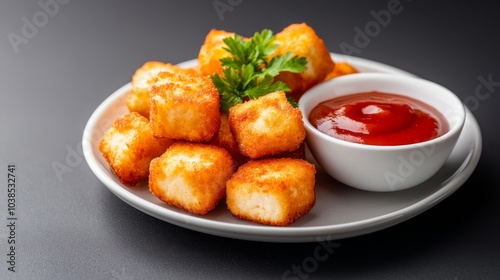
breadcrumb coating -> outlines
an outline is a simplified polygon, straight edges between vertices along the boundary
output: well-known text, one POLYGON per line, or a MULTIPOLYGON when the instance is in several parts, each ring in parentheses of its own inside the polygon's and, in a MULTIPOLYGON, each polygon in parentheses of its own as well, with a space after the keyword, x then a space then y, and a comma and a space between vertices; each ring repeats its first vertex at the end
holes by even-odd
POLYGON ((156 76, 161 72, 165 72, 190 75, 198 75, 197 70, 190 68, 183 68, 179 66, 168 63, 165 63, 157 61, 148 61, 136 70, 132 77, 131 84, 132 88, 127 97, 126 103, 130 112, 137 112, 147 118, 149 118, 150 103, 149 98, 151 90, 151 86, 156 76))
POLYGON ((251 159, 245 156, 239 151, 238 144, 230 130, 228 118, 226 112, 221 112, 220 117, 221 115, 221 123, 220 128, 218 134, 214 137, 210 143, 211 144, 221 147, 227 150, 230 154, 235 162, 235 165, 238 166, 251 159))
POLYGON ((300 110, 292 107, 286 97, 285 93, 281 91, 277 91, 266 95, 259 98, 247 101, 230 108, 229 113, 229 123, 231 131, 235 138, 241 153, 253 159, 272 156, 297 150, 305 139, 306 133, 302 118, 302 114, 300 110))
POLYGON ((315 176, 316 170, 313 164, 301 159, 277 158, 270 158, 250 161, 240 167, 227 182, 226 201, 228 208, 235 217, 263 224, 278 226, 286 226, 292 224, 310 211, 315 204, 316 199, 315 192, 315 176))
POLYGON ((198 143, 180 142, 176 142, 161 156, 152 160, 150 170, 149 184, 150 192, 161 200, 168 204, 179 208, 194 214, 203 215, 215 208, 225 195, 226 183, 234 171, 234 165, 231 157, 225 149, 216 146, 198 143))
POLYGON ((150 117, 150 122, 155 136, 179 140, 183 140, 193 142, 209 142, 218 132, 220 126, 219 93, 208 76, 197 76, 181 75, 164 72, 160 72, 152 86, 150 117))
POLYGON ((203 44, 200 49, 198 56, 198 66, 199 72, 203 75, 210 75, 217 74, 221 75, 223 68, 219 59, 232 55, 224 49, 225 45, 223 39, 227 37, 234 36, 236 33, 228 32, 223 30, 211 29, 207 35, 203 44))
POLYGON ((286 158, 301 159, 305 159, 305 141, 303 141, 297 149, 292 151, 282 153, 277 155, 271 156, 273 158, 286 158))
POLYGON ((316 33, 314 29, 305 23, 299 24, 292 24, 283 29, 282 31, 276 34, 276 39, 275 43, 279 45, 276 51, 273 55, 283 55, 290 50, 295 55, 307 58, 307 70, 301 73, 283 72, 278 75, 276 79, 282 81, 288 85, 291 89, 290 94, 297 102, 304 92, 313 86, 323 81, 328 74, 334 69, 335 64, 331 57, 329 52, 324 42, 316 33))
POLYGON ((129 186, 133 186, 148 177, 150 161, 154 158, 161 155, 173 142, 172 140, 155 138, 152 134, 149 122, 146 118, 135 112, 128 113, 117 119, 105 133, 99 143, 99 149, 102 154, 122 183, 129 186))

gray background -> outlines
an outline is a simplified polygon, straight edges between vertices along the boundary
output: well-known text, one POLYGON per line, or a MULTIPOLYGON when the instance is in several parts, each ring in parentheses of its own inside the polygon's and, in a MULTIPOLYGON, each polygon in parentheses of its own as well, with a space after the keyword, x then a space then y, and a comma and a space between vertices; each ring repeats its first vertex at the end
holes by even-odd
MULTIPOLYGON (((281 279, 284 272, 312 257, 318 244, 276 244, 235 240, 194 232, 153 218, 129 206, 113 195, 92 173, 81 154, 82 133, 89 116, 108 95, 129 81, 134 70, 148 59, 176 63, 195 58, 209 28, 219 28, 249 36, 265 27, 277 31, 292 23, 305 22, 314 28, 332 52, 341 52, 341 42, 353 44, 356 27, 363 27, 374 18, 370 12, 384 10, 391 1, 256 1, 245 0, 193 1, 100 1, 72 0, 44 19, 37 1, 0 1, 0 235, 0 279, 281 279), (16 163, 18 173, 16 247, 17 261, 15 274, 7 272, 7 163, 16 163), (8 33, 22 34, 23 18, 32 22, 35 15, 41 26, 16 48, 9 40, 8 33), (213 2, 233 4, 232 9, 218 15, 213 2), (68 171, 58 176, 52 166, 58 163, 65 165, 68 171)), ((468 105, 480 124, 483 137, 483 154, 475 172, 457 192, 425 213, 391 228, 367 235, 335 241, 341 245, 309 275, 307 279, 500 279, 500 211, 498 130, 500 97, 496 85, 488 95, 468 105)), ((395 66, 446 86, 464 100, 472 100, 480 77, 500 81, 500 54, 498 10, 486 1, 402 1, 403 10, 391 17, 391 21, 355 55, 395 66)))

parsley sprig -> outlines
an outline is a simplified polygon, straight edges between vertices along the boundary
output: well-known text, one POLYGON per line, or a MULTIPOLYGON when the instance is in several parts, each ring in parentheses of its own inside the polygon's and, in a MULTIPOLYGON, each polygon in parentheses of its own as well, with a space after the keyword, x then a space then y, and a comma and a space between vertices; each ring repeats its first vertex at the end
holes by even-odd
MULTIPOLYGON (((274 53, 279 45, 273 43, 275 37, 271 30, 265 29, 259 33, 257 31, 251 39, 245 40, 237 34, 231 37, 224 38, 225 48, 231 55, 220 60, 223 67, 223 71, 222 76, 215 74, 210 76, 219 93, 220 99, 220 106, 222 110, 227 111, 232 107, 249 99, 254 99, 275 91, 280 91, 289 92, 290 88, 282 81, 275 81, 274 79, 280 72, 287 71, 295 73, 300 73, 307 69, 306 65, 307 61, 305 57, 293 56, 292 52, 287 52, 283 55, 274 56, 270 61, 268 57, 274 53)), ((297 103, 290 97, 287 97, 291 104, 296 107, 297 103)))

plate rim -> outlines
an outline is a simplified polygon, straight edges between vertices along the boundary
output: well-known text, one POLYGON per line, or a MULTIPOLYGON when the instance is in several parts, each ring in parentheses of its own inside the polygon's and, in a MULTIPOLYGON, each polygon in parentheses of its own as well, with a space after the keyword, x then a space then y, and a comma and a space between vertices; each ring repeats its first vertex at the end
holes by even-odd
MULTIPOLYGON (((239 224, 213 220, 186 213, 179 213, 146 200, 133 193, 110 178, 103 170, 92 150, 92 135, 98 124, 99 117, 106 112, 106 108, 131 89, 131 84, 127 83, 108 96, 92 113, 85 127, 83 134, 82 149, 87 163, 98 179, 114 194, 131 206, 151 216, 172 224, 196 231, 219 236, 237 239, 270 242, 313 242, 327 239, 332 240, 362 235, 384 229, 409 219, 425 211, 439 203, 460 188, 474 171, 481 156, 482 144, 482 138, 479 126, 471 111, 466 107, 466 120, 471 128, 477 131, 474 135, 474 146, 469 156, 462 163, 460 173, 450 176, 451 180, 445 185, 431 194, 412 204, 398 210, 374 217, 356 221, 334 225, 329 225, 302 227, 276 227, 257 224, 239 224)), ((400 69, 378 62, 362 58, 331 53, 332 58, 336 61, 349 61, 363 66, 382 69, 395 74, 416 76, 415 75, 400 69)), ((181 66, 189 67, 196 64, 196 58, 179 64, 181 66)))

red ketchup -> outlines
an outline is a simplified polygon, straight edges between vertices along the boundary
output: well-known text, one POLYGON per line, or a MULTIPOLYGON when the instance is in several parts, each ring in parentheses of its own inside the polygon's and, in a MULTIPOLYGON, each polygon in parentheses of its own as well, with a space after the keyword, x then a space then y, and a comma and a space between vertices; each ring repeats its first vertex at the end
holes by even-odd
POLYGON ((317 105, 309 115, 309 122, 320 131, 332 137, 351 142, 372 145, 402 145, 422 142, 439 137, 448 131, 448 124, 443 115, 430 105, 415 99, 400 95, 373 91, 354 94, 328 100, 317 105))

